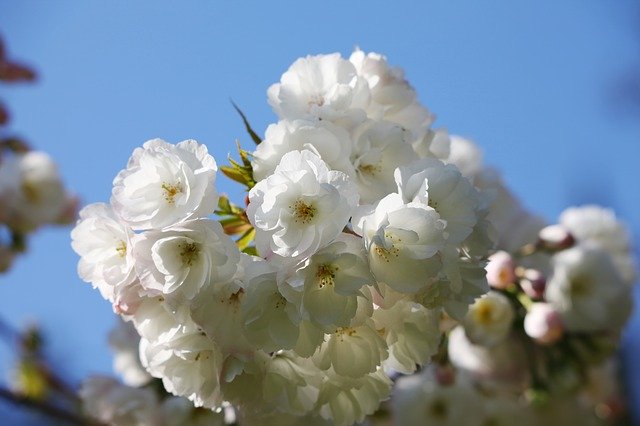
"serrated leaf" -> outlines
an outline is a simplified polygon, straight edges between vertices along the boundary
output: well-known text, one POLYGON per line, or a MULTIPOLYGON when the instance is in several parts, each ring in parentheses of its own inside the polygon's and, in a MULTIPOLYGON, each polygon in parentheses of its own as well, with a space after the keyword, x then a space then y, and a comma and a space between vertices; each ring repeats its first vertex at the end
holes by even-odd
POLYGON ((231 99, 231 102, 234 108, 238 113, 240 115, 245 126, 246 130, 256 145, 260 144, 262 141, 260 137, 257 134, 252 128, 245 115, 237 105, 231 99))
POLYGON ((246 175, 236 168, 229 166, 220 166, 220 171, 228 177, 233 180, 246 186, 248 186, 248 184, 246 175))

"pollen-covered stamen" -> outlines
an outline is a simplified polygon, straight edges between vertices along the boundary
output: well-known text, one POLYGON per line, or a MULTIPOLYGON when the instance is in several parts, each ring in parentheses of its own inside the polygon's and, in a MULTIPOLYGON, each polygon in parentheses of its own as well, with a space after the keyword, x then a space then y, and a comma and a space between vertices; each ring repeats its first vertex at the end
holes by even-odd
POLYGON ((334 285, 336 272, 338 269, 338 267, 335 267, 329 264, 323 264, 318 266, 316 273, 317 283, 319 288, 323 288, 328 285, 332 286, 334 285))
POLYGON ((275 305, 275 309, 278 309, 285 308, 287 304, 287 302, 286 298, 278 293, 275 294, 276 298, 275 305))
POLYGON ((477 323, 484 324, 489 324, 492 322, 494 314, 494 309, 491 303, 487 303, 482 300, 480 300, 476 309, 475 308, 474 316, 477 323))
POLYGON ((323 106, 325 101, 323 96, 321 95, 317 94, 311 96, 308 102, 309 107, 311 107, 314 105, 321 107, 323 106))
POLYGON ((382 171, 382 167, 378 164, 375 165, 371 164, 366 164, 362 165, 359 165, 357 169, 361 174, 365 174, 370 176, 374 176, 382 171))
POLYGON ((434 210, 438 211, 438 207, 439 203, 431 197, 428 198, 428 203, 427 203, 429 207, 433 208, 434 210))
POLYGON ((178 182, 174 184, 170 184, 165 182, 162 183, 162 188, 164 192, 164 197, 168 204, 173 205, 175 204, 175 197, 179 194, 183 192, 182 184, 178 181, 178 182))
POLYGON ((580 275, 573 277, 570 281, 570 292, 572 296, 577 297, 585 296, 590 292, 589 278, 585 276, 580 275))
POLYGON ((351 327, 340 327, 335 330, 336 337, 337 336, 340 341, 344 341, 344 337, 352 337, 358 334, 355 328, 351 327))
POLYGON ((293 220, 297 223, 300 222, 304 224, 308 224, 312 221, 316 214, 316 208, 311 204, 306 204, 303 200, 299 199, 289 207, 295 219, 293 220))
POLYGON ((184 265, 187 266, 191 266, 197 259, 199 255, 200 251, 200 245, 194 241, 190 243, 182 243, 178 245, 180 252, 180 256, 184 265))
POLYGON ((127 250, 127 245, 125 241, 120 240, 117 245, 115 250, 118 254, 119 257, 123 258, 126 256, 127 250))
POLYGON ((31 203, 37 203, 41 200, 41 195, 37 184, 28 180, 22 181, 21 189, 23 194, 27 201, 31 203))
MULTIPOLYGON (((386 248, 374 243, 373 251, 386 262, 389 263, 392 257, 399 257, 399 249, 392 243, 389 248, 386 248)), ((401 240, 397 241, 400 242, 401 240)))

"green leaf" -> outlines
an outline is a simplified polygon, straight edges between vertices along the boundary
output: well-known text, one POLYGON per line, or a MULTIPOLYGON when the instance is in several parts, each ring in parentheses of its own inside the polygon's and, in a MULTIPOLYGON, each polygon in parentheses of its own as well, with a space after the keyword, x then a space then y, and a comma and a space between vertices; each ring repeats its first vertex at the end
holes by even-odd
POLYGON ((238 169, 234 167, 230 166, 220 166, 220 171, 224 174, 231 179, 244 185, 248 187, 247 177, 245 173, 238 169))
POLYGON ((247 246, 241 251, 244 252, 246 254, 256 256, 258 256, 257 250, 255 246, 247 246))
POLYGON ((255 236, 255 229, 252 227, 246 231, 236 242, 236 243, 240 249, 240 250, 244 250, 253 240, 255 236))
POLYGON ((234 108, 238 113, 241 117, 245 126, 246 130, 256 145, 260 144, 262 140, 252 128, 245 115, 237 105, 231 99, 231 102, 234 108))
POLYGON ((220 215, 222 213, 226 214, 230 214, 232 210, 231 211, 231 206, 228 197, 224 195, 220 195, 219 197, 218 204, 218 210, 215 212, 220 215))

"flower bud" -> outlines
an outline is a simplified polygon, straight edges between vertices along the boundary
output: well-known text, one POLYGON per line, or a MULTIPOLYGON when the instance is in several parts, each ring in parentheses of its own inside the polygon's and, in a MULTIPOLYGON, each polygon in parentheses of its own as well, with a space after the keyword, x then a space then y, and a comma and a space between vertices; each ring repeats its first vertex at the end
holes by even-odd
POLYGON ((526 334, 539 343, 545 345, 552 344, 561 338, 564 332, 564 328, 560 314, 549 304, 545 303, 534 303, 524 319, 524 327, 526 334))
POLYGON ((520 281, 520 285, 523 290, 527 295, 533 299, 542 299, 546 288, 546 279, 544 275, 539 271, 534 269, 525 269, 523 273, 520 281))
POLYGON ((538 236, 541 247, 547 250, 557 251, 572 247, 575 243, 575 239, 568 229, 561 225, 551 225, 540 230, 538 236))
POLYGON ((494 288, 500 289, 504 289, 515 280, 515 263, 510 254, 504 251, 499 251, 489 256, 489 262, 486 267, 486 275, 489 285, 494 288))

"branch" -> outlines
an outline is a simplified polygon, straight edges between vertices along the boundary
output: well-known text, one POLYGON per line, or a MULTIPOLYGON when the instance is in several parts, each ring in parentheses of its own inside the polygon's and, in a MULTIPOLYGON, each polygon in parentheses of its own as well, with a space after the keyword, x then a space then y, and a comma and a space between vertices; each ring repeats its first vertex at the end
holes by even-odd
POLYGON ((63 420, 75 425, 88 426, 86 425, 97 426, 101 426, 103 424, 68 411, 47 403, 23 396, 17 395, 5 388, 0 387, 0 399, 3 399, 15 405, 31 409, 47 416, 61 420, 63 420))

